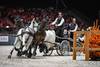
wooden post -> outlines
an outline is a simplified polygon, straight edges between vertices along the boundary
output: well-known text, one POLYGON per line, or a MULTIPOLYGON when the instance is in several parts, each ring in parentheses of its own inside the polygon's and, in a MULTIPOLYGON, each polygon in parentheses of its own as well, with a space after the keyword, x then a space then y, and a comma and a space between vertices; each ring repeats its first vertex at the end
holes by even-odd
POLYGON ((85 35, 86 36, 85 43, 85 60, 88 61, 89 59, 89 44, 90 32, 86 32, 85 35))
POLYGON ((74 32, 73 44, 73 60, 76 60, 76 38, 77 34, 78 33, 74 32))
POLYGON ((96 29, 98 26, 98 19, 96 19, 96 29))

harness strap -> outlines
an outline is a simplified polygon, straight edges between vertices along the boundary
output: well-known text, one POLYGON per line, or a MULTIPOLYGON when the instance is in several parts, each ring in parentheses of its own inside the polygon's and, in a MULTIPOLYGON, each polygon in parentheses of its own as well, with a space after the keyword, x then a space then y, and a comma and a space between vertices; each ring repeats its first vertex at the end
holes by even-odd
POLYGON ((35 33, 35 30, 30 28, 30 27, 28 27, 29 32, 31 32, 33 34, 32 31, 35 33), (31 30, 30 29, 31 29, 31 30), (32 30, 32 31, 31 31, 32 30))

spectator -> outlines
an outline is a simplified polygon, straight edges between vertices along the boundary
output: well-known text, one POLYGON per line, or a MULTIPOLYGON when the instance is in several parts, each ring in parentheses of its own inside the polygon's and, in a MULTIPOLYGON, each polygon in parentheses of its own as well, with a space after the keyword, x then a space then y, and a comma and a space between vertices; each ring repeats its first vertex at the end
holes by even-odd
POLYGON ((70 17, 68 17, 63 25, 63 35, 66 39, 67 38, 69 34, 68 34, 70 21, 71 21, 70 17))
MULTIPOLYGON (((73 38, 73 32, 77 31, 78 27, 78 24, 76 22, 76 18, 71 18, 72 21, 69 25, 70 38, 74 39, 73 38)), ((70 42, 70 45, 73 46, 73 42, 70 42)))

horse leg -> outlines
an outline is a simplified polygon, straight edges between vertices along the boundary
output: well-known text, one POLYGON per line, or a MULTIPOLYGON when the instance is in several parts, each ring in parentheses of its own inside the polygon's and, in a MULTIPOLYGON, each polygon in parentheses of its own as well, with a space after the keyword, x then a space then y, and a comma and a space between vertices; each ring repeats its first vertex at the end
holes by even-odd
POLYGON ((15 48, 16 51, 18 51, 17 54, 17 56, 21 56, 22 54, 22 50, 23 46, 21 45, 22 46, 18 49, 15 48))
MULTIPOLYGON (((34 46, 33 39, 34 38, 30 36, 29 40, 28 41, 28 53, 27 57, 30 58, 31 58, 32 54, 31 52, 33 47, 36 48, 34 46)), ((35 51, 34 52, 36 55, 35 51)), ((35 49, 35 50, 36 50, 37 49, 35 49)))
POLYGON ((30 51, 27 53, 27 57, 30 58, 31 58, 32 54, 31 52, 32 48, 31 44, 28 49, 30 51))
POLYGON ((28 47, 29 34, 25 33, 24 35, 23 33, 22 43, 23 47, 22 51, 24 52, 27 51, 28 47))
POLYGON ((25 36, 24 34, 24 38, 26 35, 26 39, 24 40, 23 41, 24 48, 23 49, 23 54, 24 54, 28 57, 30 58, 32 54, 31 51, 32 47, 31 42, 32 44, 33 37, 31 36, 28 35, 30 34, 26 34, 25 36))
POLYGON ((43 47, 46 49, 46 53, 50 52, 49 51, 46 45, 43 47))
POLYGON ((17 45, 15 44, 17 44, 19 40, 17 36, 14 43, 14 46, 10 53, 10 55, 8 55, 8 58, 12 58, 11 57, 14 50, 14 48, 17 52, 18 49, 16 47, 17 45))
POLYGON ((38 45, 34 45, 33 57, 34 56, 36 56, 37 52, 36 54, 37 46, 38 45))
POLYGON ((17 56, 21 56, 21 51, 14 46, 10 53, 10 55, 8 55, 8 59, 9 57, 10 59, 14 50, 18 51, 17 56))
POLYGON ((17 56, 21 56, 23 54, 21 54, 23 46, 22 47, 22 43, 21 38, 17 37, 15 42, 14 45, 15 49, 17 52, 17 56))
POLYGON ((47 53, 48 53, 48 49, 46 45, 42 43, 42 44, 39 45, 40 51, 40 53, 44 51, 45 48, 46 52, 47 53))
POLYGON ((11 50, 10 55, 8 55, 9 60, 10 59, 15 48, 15 47, 11 50))
POLYGON ((42 52, 44 49, 43 44, 40 44, 39 47, 40 50, 38 51, 42 52))

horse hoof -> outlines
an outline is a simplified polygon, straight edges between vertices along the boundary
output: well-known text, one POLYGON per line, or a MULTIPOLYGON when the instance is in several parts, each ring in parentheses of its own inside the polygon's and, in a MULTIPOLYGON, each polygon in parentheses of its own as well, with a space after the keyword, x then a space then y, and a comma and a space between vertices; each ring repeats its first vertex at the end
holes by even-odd
POLYGON ((48 55, 44 55, 42 56, 46 56, 48 55))
POLYGON ((36 56, 37 53, 33 53, 33 56, 36 56))
POLYGON ((8 59, 11 59, 11 55, 10 56, 9 54, 8 59))
POLYGON ((27 54, 27 50, 26 50, 22 52, 21 51, 21 55, 27 54))
POLYGON ((22 55, 20 51, 19 53, 18 51, 17 56, 21 56, 22 55))
POLYGON ((31 55, 26 56, 29 58, 31 58, 31 55))
POLYGON ((28 58, 31 58, 32 56, 32 54, 27 55, 28 58))

